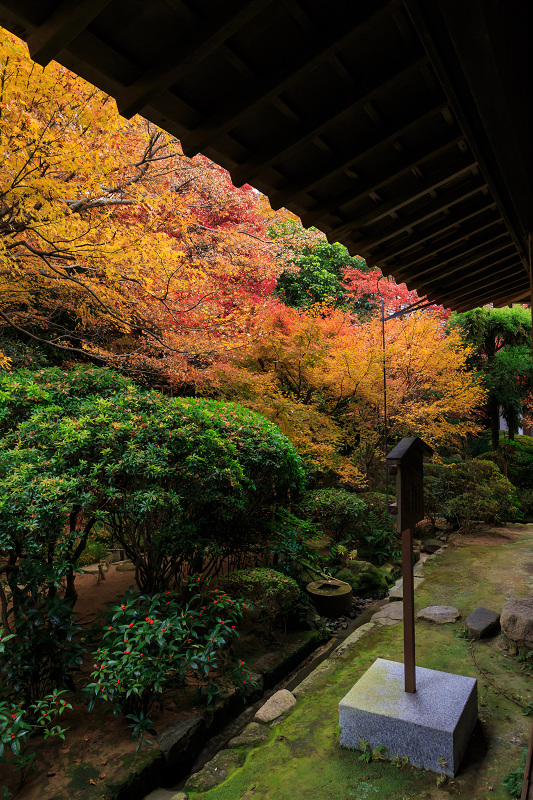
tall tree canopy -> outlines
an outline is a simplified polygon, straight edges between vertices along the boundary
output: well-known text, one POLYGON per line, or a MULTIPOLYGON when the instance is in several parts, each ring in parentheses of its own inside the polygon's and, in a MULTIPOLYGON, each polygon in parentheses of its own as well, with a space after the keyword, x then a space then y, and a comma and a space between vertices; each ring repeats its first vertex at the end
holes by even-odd
POLYGON ((406 435, 419 435, 434 446, 460 447, 462 437, 476 433, 480 426, 473 411, 484 401, 485 395, 480 379, 467 369, 467 360, 473 352, 463 344, 458 330, 444 336, 439 313, 423 312, 387 321, 384 350, 380 319, 372 319, 362 324, 354 324, 350 316, 337 310, 300 311, 281 307, 271 318, 263 336, 251 345, 241 364, 221 365, 208 375, 200 391, 210 390, 225 398, 237 400, 274 420, 295 444, 300 453, 323 470, 331 469, 347 477, 369 476, 379 448, 384 444, 383 371, 385 367, 388 387, 388 441, 393 442, 406 435))
POLYGON ((278 269, 270 255, 272 245, 264 233, 270 221, 265 215, 264 200, 249 187, 234 189, 226 172, 202 157, 191 160, 184 158, 178 141, 137 116, 130 122, 121 119, 109 97, 52 62, 44 71, 31 61, 23 44, 5 32, 0 37, 0 280, 0 320, 4 325, 58 347, 77 350, 92 358, 135 366, 143 352, 159 362, 174 352, 173 371, 179 372, 180 358, 227 346, 230 334, 233 343, 257 319, 258 307, 272 289, 278 269))
POLYGON ((470 346, 469 365, 481 374, 488 392, 487 414, 490 421, 492 444, 494 450, 498 448, 500 407, 508 424, 510 438, 514 438, 525 407, 531 402, 533 393, 533 364, 531 356, 531 310, 520 306, 501 308, 484 307, 451 316, 448 325, 449 331, 458 331, 465 343, 470 346))

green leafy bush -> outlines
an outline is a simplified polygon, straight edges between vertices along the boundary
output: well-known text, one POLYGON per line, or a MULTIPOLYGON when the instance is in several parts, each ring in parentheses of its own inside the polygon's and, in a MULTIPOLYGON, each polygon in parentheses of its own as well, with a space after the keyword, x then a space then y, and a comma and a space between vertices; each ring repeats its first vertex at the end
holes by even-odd
POLYGON ((336 544, 341 543, 351 549, 356 549, 361 557, 380 563, 397 556, 398 543, 394 532, 395 528, 394 517, 388 512, 384 495, 376 493, 353 494, 342 489, 322 489, 306 493, 300 506, 301 514, 314 522, 336 544))
POLYGON ((384 597, 389 587, 389 582, 386 577, 376 566, 364 561, 351 561, 349 567, 345 567, 336 573, 335 577, 339 580, 346 582, 351 586, 355 596, 364 597, 384 597))
POLYGON ((15 605, 10 608, 8 616, 11 629, 6 631, 0 627, 0 662, 3 678, 0 693, 10 700, 16 700, 29 707, 57 687, 65 686, 74 690, 73 675, 81 665, 84 646, 75 640, 76 635, 81 629, 76 623, 71 605, 57 595, 45 596, 37 591, 32 595, 13 598, 15 605))
POLYGON ((477 459, 459 464, 441 465, 427 465, 425 474, 428 478, 425 482, 425 491, 428 507, 432 507, 448 521, 468 530, 480 523, 498 523, 514 517, 517 512, 516 496, 512 484, 504 477, 493 463, 477 459))
POLYGON ((270 568, 247 568, 233 572, 219 579, 220 585, 234 596, 242 597, 250 604, 252 617, 256 626, 270 636, 275 625, 284 619, 299 601, 300 591, 297 581, 270 568))
POLYGON ((241 600, 234 600, 221 590, 215 589, 201 596, 197 589, 199 579, 187 583, 187 600, 170 591, 151 596, 131 590, 111 606, 100 646, 94 653, 92 680, 84 689, 90 698, 89 711, 96 701, 109 703, 116 713, 121 712, 130 720, 134 733, 141 740, 153 724, 148 715, 154 703, 160 702, 166 690, 194 682, 209 702, 231 685, 244 692, 250 685, 251 678, 243 662, 233 659, 228 646, 238 637, 237 626, 247 605, 241 600))
POLYGON ((282 505, 304 488, 305 476, 301 461, 289 441, 271 422, 235 404, 166 397, 140 389, 109 370, 75 370, 71 373, 44 369, 29 389, 23 374, 2 383, 6 408, 3 418, 5 436, 0 442, 0 553, 8 554, 12 569, 29 549, 57 566, 55 578, 70 574, 70 579, 95 525, 102 523, 136 563, 138 584, 144 591, 153 592, 186 571, 217 570, 223 561, 243 562, 245 553, 263 547, 271 534, 269 507, 282 505))
MULTIPOLYGON (((64 691, 56 690, 38 700, 30 706, 24 706, 22 702, 0 701, 0 763, 5 763, 19 772, 20 787, 23 783, 30 769, 34 769, 35 751, 29 751, 28 746, 32 735, 43 733, 45 739, 56 736, 64 740, 66 729, 57 724, 58 719, 64 711, 73 707, 63 699, 64 691)), ((4 790, 5 797, 10 794, 4 790)))

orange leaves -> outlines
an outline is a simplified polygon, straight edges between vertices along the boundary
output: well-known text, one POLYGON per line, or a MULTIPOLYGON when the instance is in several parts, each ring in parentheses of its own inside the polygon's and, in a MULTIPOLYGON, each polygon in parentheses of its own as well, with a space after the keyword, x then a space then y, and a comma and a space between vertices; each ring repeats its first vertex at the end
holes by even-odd
POLYGON ((187 356, 210 353, 232 336, 238 340, 258 318, 278 272, 265 231, 267 223, 260 198, 251 188, 234 189, 226 172, 202 157, 186 160, 177 141, 137 116, 130 123, 120 118, 111 99, 53 62, 44 70, 32 63, 22 43, 4 32, 0 39, 0 142, 4 158, 0 166, 0 272, 9 277, 0 287, 0 308, 7 322, 53 343, 86 351, 102 358, 135 366, 147 358, 173 376, 185 368, 187 356))

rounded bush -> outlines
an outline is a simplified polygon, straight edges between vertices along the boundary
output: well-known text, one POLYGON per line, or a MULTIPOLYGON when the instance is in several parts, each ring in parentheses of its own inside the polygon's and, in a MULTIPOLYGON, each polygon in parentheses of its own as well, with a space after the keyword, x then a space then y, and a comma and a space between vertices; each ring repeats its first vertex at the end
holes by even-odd
POLYGON ((299 586, 295 580, 270 568, 248 568, 235 571, 220 579, 221 586, 234 597, 244 598, 252 607, 252 614, 256 624, 270 632, 274 625, 288 615, 298 601, 300 594, 299 586))

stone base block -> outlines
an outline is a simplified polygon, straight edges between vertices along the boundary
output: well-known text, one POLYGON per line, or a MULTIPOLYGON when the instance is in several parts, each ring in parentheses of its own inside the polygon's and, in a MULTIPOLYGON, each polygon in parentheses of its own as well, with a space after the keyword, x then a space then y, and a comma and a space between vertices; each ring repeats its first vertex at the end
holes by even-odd
POLYGON ((404 664, 379 658, 370 667, 339 704, 340 743, 345 747, 361 749, 360 739, 365 739, 372 750, 383 744, 389 752, 384 757, 407 756, 412 765, 453 777, 457 772, 477 720, 477 679, 416 667, 416 693, 410 695, 404 691, 404 664))

